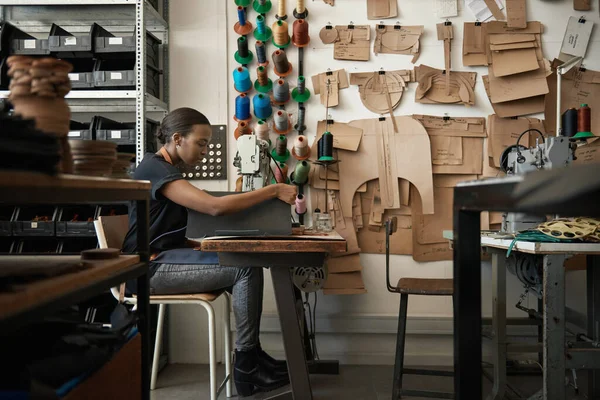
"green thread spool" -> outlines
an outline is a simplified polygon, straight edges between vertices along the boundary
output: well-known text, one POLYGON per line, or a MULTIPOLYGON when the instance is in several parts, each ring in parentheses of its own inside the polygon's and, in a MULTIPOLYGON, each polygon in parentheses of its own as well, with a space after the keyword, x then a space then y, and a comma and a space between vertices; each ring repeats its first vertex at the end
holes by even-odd
POLYGON ((306 161, 302 161, 297 163, 294 171, 294 182, 300 185, 304 184, 307 182, 309 173, 310 171, 310 164, 306 161))

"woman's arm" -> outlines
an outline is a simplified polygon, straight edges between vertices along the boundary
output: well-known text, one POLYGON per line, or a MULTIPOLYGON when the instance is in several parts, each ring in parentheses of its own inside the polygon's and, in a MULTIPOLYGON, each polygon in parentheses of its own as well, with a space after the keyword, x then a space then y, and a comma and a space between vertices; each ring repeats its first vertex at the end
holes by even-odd
POLYGON ((242 211, 272 198, 276 198, 293 205, 298 189, 294 186, 283 184, 270 185, 254 191, 229 195, 221 197, 212 196, 204 191, 197 188, 187 181, 180 179, 167 184, 162 188, 161 192, 165 197, 174 202, 187 208, 203 213, 215 216, 230 214, 242 211))

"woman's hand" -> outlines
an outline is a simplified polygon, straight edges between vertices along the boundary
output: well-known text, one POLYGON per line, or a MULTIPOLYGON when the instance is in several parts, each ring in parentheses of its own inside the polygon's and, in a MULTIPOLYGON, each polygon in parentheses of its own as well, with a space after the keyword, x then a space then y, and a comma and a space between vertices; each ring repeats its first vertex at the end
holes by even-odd
POLYGON ((281 184, 282 183, 274 185, 276 189, 276 197, 281 200, 291 205, 295 204, 295 200, 297 195, 297 188, 295 185, 281 184))

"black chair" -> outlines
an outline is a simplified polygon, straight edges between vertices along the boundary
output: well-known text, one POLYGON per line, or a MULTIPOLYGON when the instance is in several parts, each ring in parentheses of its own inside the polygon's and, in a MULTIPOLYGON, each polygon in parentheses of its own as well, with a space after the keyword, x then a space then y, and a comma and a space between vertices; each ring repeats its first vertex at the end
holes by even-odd
POLYGON ((390 236, 397 231, 397 218, 393 217, 386 221, 386 282, 388 291, 394 293, 400 293, 400 305, 397 338, 394 373, 392 400, 401 399, 402 395, 409 396, 432 398, 452 399, 456 398, 453 393, 405 389, 402 386, 402 379, 404 374, 434 376, 451 377, 454 375, 452 371, 445 371, 404 368, 404 355, 408 299, 408 295, 442 296, 453 296, 453 279, 434 279, 412 278, 401 278, 394 288, 390 283, 390 266, 389 260, 390 236))

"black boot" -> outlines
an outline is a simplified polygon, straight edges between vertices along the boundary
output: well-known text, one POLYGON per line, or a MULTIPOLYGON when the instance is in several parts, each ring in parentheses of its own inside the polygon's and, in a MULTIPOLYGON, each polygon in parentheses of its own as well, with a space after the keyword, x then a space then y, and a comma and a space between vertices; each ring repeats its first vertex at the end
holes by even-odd
POLYGON ((263 365, 269 369, 274 371, 282 375, 287 375, 288 371, 287 362, 284 360, 277 360, 272 357, 263 350, 260 346, 260 344, 257 348, 258 354, 260 361, 263 365))
POLYGON ((249 351, 235 351, 234 370, 234 374, 233 378, 238 394, 243 397, 252 395, 257 392, 268 392, 284 386, 289 383, 289 379, 287 375, 283 376, 266 367, 259 359, 258 350, 256 349, 249 351))

